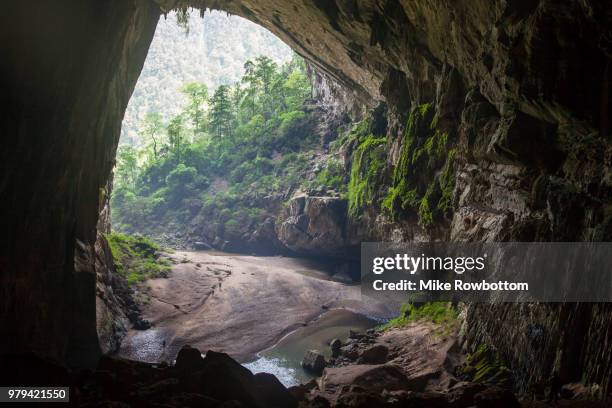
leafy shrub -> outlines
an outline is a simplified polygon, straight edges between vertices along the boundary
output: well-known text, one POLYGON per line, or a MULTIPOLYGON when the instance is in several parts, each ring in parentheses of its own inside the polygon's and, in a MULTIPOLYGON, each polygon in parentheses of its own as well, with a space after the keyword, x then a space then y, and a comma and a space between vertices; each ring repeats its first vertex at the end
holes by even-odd
POLYGON ((224 225, 224 231, 226 235, 232 238, 238 237, 239 236, 241 232, 240 224, 237 220, 233 219, 229 219, 231 220, 226 221, 224 225))
POLYGON ((107 241, 113 258, 115 269, 119 274, 125 277, 130 285, 145 281, 147 279, 162 277, 166 277, 171 268, 170 263, 167 259, 161 258, 159 253, 160 247, 148 238, 138 235, 130 235, 122 233, 114 232, 104 235, 107 241))

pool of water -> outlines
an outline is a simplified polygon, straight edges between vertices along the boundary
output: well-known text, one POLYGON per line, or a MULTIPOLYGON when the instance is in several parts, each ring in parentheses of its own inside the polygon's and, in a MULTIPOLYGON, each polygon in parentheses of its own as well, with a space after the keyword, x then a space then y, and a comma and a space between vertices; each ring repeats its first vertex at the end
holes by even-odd
POLYGON ((301 361, 306 351, 312 349, 320 350, 328 359, 331 355, 329 344, 336 337, 344 342, 348 338, 349 330, 364 331, 377 325, 377 321, 345 309, 338 309, 329 311, 305 327, 299 329, 286 336, 271 348, 259 353, 259 358, 254 361, 243 364, 254 373, 261 372, 267 372, 273 374, 287 387, 309 381, 314 376, 301 368, 301 361))

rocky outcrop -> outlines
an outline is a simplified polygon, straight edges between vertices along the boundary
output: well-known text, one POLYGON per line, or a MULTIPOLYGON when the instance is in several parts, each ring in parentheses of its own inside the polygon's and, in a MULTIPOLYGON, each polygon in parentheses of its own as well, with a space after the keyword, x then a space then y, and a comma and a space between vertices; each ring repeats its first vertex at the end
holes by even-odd
POLYGON ((308 350, 305 355, 300 365, 306 370, 318 375, 320 375, 325 367, 326 364, 324 356, 317 350, 308 350))
POLYGON ((317 197, 301 195, 289 200, 277 223, 277 235, 279 240, 288 248, 299 254, 336 256, 345 255, 349 248, 346 236, 347 200, 336 197, 317 197))
POLYGON ((297 399, 272 375, 263 373, 255 375, 226 354, 209 351, 203 358, 199 350, 187 346, 178 353, 176 366, 157 366, 145 363, 103 356, 93 370, 85 370, 79 373, 73 371, 62 365, 32 353, 28 354, 1 356, 0 359, 3 369, 0 373, 0 380, 4 383, 33 384, 43 384, 50 386, 70 387, 70 403, 74 406, 147 406, 182 407, 218 407, 291 408, 297 406, 297 399), (5 367, 11 367, 12 375, 8 376, 5 367))
POLYGON ((106 354, 118 351, 121 342, 131 327, 141 330, 150 328, 151 324, 142 318, 141 304, 140 306, 134 296, 134 290, 129 286, 126 278, 117 273, 111 251, 106 238, 102 233, 99 233, 95 245, 95 258, 94 262, 96 274, 96 323, 99 345, 102 353, 106 354))

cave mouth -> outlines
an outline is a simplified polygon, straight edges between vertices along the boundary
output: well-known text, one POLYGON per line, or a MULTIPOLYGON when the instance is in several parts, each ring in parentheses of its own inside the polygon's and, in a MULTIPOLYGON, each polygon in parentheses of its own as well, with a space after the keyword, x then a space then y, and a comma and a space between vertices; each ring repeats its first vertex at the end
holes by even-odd
MULTIPOLYGON (((188 226, 188 221, 197 218, 212 218, 227 226, 228 235, 238 235, 240 224, 257 221, 254 213, 262 206, 246 206, 232 198, 247 191, 247 175, 258 182, 261 177, 276 173, 281 179, 284 168, 272 169, 273 161, 284 160, 284 154, 293 153, 300 148, 298 141, 288 148, 293 131, 300 126, 299 119, 305 115, 303 106, 312 93, 305 62, 272 33, 245 19, 217 11, 196 12, 189 9, 164 15, 160 19, 142 70, 124 116, 115 164, 111 205, 113 231, 142 234, 175 248, 187 248, 197 242, 202 246, 224 238, 222 229, 217 236, 204 236, 188 226), (233 212, 222 216, 211 212, 215 209, 233 212), (214 208, 207 212, 199 211, 204 203, 214 208), (240 203, 244 209, 232 209, 240 203), (279 135, 281 124, 286 131, 279 135), (274 140, 269 134, 279 134, 274 140)), ((272 189, 267 185, 261 187, 264 191, 272 189)))
MULTIPOLYGON (((386 209, 401 205, 412 218, 372 226, 384 209, 371 207, 351 236, 341 235, 344 225, 325 222, 337 232, 315 244, 299 227, 314 208, 329 221, 348 208, 342 197, 301 197, 284 209, 296 222, 283 228, 292 250, 321 251, 337 256, 341 245, 367 233, 374 240, 538 241, 611 241, 609 116, 610 16, 606 2, 493 2, 442 2, 433 10, 429 1, 347 2, 248 0, 232 2, 196 0, 179 4, 213 5, 255 21, 275 33, 334 81, 346 85, 345 92, 326 86, 329 107, 350 106, 357 100, 373 108, 382 100, 387 102, 364 133, 373 135, 368 144, 401 167, 392 186, 377 182, 380 168, 372 165, 372 182, 390 196, 386 209), (432 174, 420 174, 414 186, 394 182, 415 170, 402 141, 419 139, 419 143, 445 133, 432 130, 432 123, 456 133, 445 140, 470 153, 456 160, 455 200, 433 204, 426 195, 431 179, 440 181, 442 160, 432 160, 432 174), (432 207, 444 216, 438 225, 432 207)), ((103 275, 110 249, 96 239, 108 215, 103 212, 125 109, 142 67, 161 12, 177 7, 175 0, 40 1, 6 3, 0 18, 2 65, 0 78, 6 102, 0 126, 3 137, 0 155, 1 230, 0 247, 0 350, 3 366, 3 378, 29 380, 33 374, 56 376, 55 366, 43 362, 30 371, 21 353, 33 351, 74 368, 96 367, 102 354, 96 325, 96 283, 108 284, 103 275)), ((611 305, 591 304, 553 304, 469 308, 464 325, 466 347, 475 349, 488 344, 508 358, 522 392, 549 376, 557 367, 564 380, 583 379, 605 396, 610 390, 611 305), (545 340, 533 342, 534 329, 545 340)), ((122 362, 119 370, 132 373, 144 366, 122 362)), ((367 166, 381 162, 375 153, 364 161, 367 166)), ((441 190, 435 198, 449 198, 441 190)))
MULTIPOLYGON (((287 245, 278 227, 284 218, 283 211, 293 197, 307 194, 343 203, 348 180, 336 144, 340 126, 353 127, 349 120, 328 124, 330 115, 315 92, 317 71, 270 32, 245 19, 210 10, 201 16, 188 10, 161 16, 145 62, 124 116, 113 175, 110 202, 103 211, 108 225, 99 225, 105 232, 99 237, 113 261, 101 280, 112 285, 98 285, 97 328, 103 353, 154 364, 172 363, 182 346, 189 345, 202 350, 224 351, 254 371, 273 371, 287 387, 314 378, 301 364, 305 351, 317 348, 331 358, 328 345, 335 337, 346 342, 350 330, 366 331, 387 315, 359 302, 354 281, 360 277, 359 263, 347 256, 333 257, 322 251, 303 253, 287 245), (353 301, 351 312, 341 307, 345 300, 353 301), (302 325, 309 325, 307 336, 300 334, 302 325), (233 316, 234 310, 243 310, 241 318, 233 316)), ((332 222, 344 224, 345 208, 341 206, 332 222)))

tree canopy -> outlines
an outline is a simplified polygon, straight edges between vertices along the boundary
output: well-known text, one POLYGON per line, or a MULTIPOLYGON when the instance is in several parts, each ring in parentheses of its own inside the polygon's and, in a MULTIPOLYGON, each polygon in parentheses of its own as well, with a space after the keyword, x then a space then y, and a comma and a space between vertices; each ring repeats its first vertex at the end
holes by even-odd
POLYGON ((183 225, 199 215, 213 216, 224 224, 232 225, 253 222, 261 213, 261 199, 272 192, 281 190, 295 180, 298 169, 308 164, 302 154, 303 147, 317 144, 316 135, 310 130, 306 103, 312 95, 311 83, 302 59, 296 56, 290 63, 279 66, 267 57, 259 57, 245 64, 243 77, 237 83, 222 85, 211 91, 202 83, 187 83, 180 88, 188 100, 178 115, 164 120, 161 112, 149 112, 140 126, 139 133, 144 143, 138 148, 122 144, 118 151, 115 172, 115 183, 112 203, 115 228, 128 232, 151 233, 150 228, 161 223, 176 223, 183 225), (215 181, 222 180, 225 188, 221 190, 210 187, 215 181))

